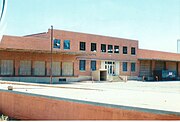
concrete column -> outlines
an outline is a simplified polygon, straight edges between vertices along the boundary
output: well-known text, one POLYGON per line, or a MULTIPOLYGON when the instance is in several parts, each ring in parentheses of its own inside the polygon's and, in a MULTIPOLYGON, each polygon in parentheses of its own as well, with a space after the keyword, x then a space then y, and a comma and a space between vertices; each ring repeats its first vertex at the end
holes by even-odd
POLYGON ((176 62, 176 65, 177 77, 179 76, 179 64, 180 63, 176 62))
POLYGON ((14 60, 14 69, 15 67, 14 72, 15 76, 18 76, 19 74, 20 62, 20 60, 14 60))
POLYGON ((166 70, 166 61, 164 61, 164 66, 163 70, 166 70))
POLYGON ((46 76, 50 76, 50 66, 51 62, 50 61, 46 61, 46 76))
POLYGON ((131 76, 131 62, 127 62, 127 75, 130 76, 131 76))
MULTIPOLYGON (((74 72, 74 64, 75 66, 74 62, 73 60, 73 77, 75 73, 74 72)), ((61 67, 61 69, 62 69, 62 68, 61 67)))
POLYGON ((153 76, 153 72, 155 69, 155 63, 157 62, 152 60, 152 65, 151 63, 152 67, 151 65, 152 76, 153 76))
POLYGON ((45 62, 45 76, 47 76, 47 64, 48 64, 46 60, 45 62))
POLYGON ((140 65, 141 61, 139 60, 138 59, 136 66, 137 77, 138 76, 140 76, 140 65))

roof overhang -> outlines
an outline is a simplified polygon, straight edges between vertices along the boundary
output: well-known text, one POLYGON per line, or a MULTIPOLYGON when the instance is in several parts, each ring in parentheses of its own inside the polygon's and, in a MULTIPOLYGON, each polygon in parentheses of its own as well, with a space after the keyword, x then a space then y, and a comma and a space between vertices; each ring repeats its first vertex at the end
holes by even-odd
POLYGON ((8 48, 0 48, 0 51, 17 52, 23 52, 36 53, 51 54, 52 53, 53 54, 68 55, 83 56, 92 56, 97 54, 94 53, 80 52, 65 51, 59 51, 53 50, 52 52, 49 50, 41 50, 27 49, 22 49, 8 48))
POLYGON ((147 58, 138 58, 138 60, 146 60, 159 61, 165 61, 176 62, 180 62, 180 60, 178 61, 179 60, 174 60, 168 59, 170 60, 166 59, 159 59, 147 58))

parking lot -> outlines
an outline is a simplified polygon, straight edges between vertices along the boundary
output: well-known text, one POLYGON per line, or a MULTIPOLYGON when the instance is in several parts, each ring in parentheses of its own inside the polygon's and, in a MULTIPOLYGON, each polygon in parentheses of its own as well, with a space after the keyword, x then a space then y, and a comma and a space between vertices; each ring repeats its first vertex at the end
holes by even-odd
POLYGON ((66 84, 41 84, 29 83, 4 81, 0 81, 0 89, 7 89, 8 86, 13 86, 13 90, 28 93, 38 94, 42 95, 73 99, 103 103, 105 103, 117 105, 121 105, 137 107, 154 109, 158 110, 162 110, 176 112, 180 112, 180 81, 176 81, 156 82, 142 82, 138 81, 118 82, 94 82, 90 81, 86 82, 78 82, 66 84))

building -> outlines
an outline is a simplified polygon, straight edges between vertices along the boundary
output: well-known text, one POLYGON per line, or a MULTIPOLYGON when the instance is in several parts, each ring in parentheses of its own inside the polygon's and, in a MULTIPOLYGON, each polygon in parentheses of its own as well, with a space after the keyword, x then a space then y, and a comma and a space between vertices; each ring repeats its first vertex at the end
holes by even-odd
POLYGON ((10 80, 33 82, 45 82, 49 83, 49 79, 51 72, 51 60, 52 62, 52 66, 53 84, 62 81, 71 81, 92 80, 92 71, 103 69, 107 69, 107 74, 113 78, 117 78, 121 77, 128 76, 128 79, 136 79, 140 78, 153 79, 154 77, 154 70, 164 70, 175 71, 176 77, 180 76, 180 54, 141 49, 139 49, 138 44, 138 40, 127 39, 104 36, 89 34, 74 32, 59 30, 53 30, 52 55, 51 52, 51 29, 47 32, 30 35, 27 35, 22 37, 10 36, 4 35, 0 44, 0 75, 1 79, 10 80))

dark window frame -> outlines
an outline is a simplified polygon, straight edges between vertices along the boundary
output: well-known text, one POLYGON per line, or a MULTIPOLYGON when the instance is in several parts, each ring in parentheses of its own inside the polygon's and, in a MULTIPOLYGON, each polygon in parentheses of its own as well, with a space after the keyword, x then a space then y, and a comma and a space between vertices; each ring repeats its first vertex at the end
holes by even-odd
POLYGON ((91 51, 93 52, 97 52, 97 43, 91 43, 91 51))
POLYGON ((127 72, 128 70, 128 63, 127 62, 123 62, 123 72, 127 72))
POLYGON ((64 40, 64 44, 63 47, 64 45, 64 50, 70 50, 70 40, 64 40), (66 45, 67 42, 69 46, 66 45))
POLYGON ((123 54, 128 54, 128 47, 127 46, 123 46, 123 54))
POLYGON ((136 55, 136 48, 135 47, 131 47, 131 55, 136 55))
POLYGON ((85 71, 86 69, 86 60, 79 60, 79 70, 81 71, 85 71))
POLYGON ((57 48, 60 49, 61 44, 61 40, 59 39, 54 39, 53 42, 53 48, 57 48))
POLYGON ((91 63, 91 71, 95 71, 96 69, 97 62, 94 60, 92 60, 91 63))
POLYGON ((108 45, 108 53, 113 53, 113 45, 108 45), (110 49, 110 47, 111 47, 111 48, 110 49))
POLYGON ((86 42, 80 42, 79 46, 80 44, 80 46, 79 50, 84 51, 86 51, 86 42))
POLYGON ((136 63, 134 62, 132 63, 131 64, 131 72, 135 72, 136 70, 136 63))
POLYGON ((101 44, 101 52, 106 53, 106 44, 101 44), (105 48, 105 49, 104 50, 104 48, 105 48))
POLYGON ((114 45, 114 53, 119 53, 119 47, 118 45, 114 45), (117 48, 118 50, 116 50, 117 48))

